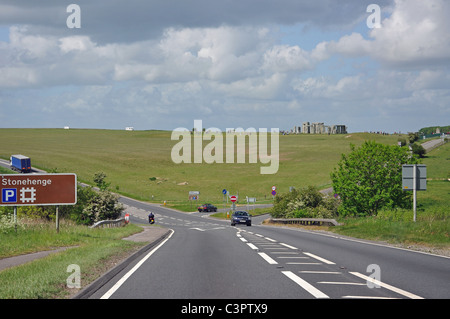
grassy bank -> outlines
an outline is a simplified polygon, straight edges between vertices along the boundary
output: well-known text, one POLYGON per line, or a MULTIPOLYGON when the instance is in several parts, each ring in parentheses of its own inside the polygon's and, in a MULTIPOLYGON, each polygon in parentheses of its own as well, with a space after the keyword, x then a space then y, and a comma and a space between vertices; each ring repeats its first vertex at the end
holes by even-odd
POLYGON ((79 226, 65 222, 61 223, 59 235, 56 232, 54 223, 31 221, 23 222, 16 233, 12 231, 0 234, 0 258, 13 256, 40 251, 50 250, 60 247, 68 247, 68 249, 17 267, 6 269, 0 272, 0 299, 63 298, 77 291, 67 288, 67 278, 72 274, 66 271, 69 265, 75 264, 80 266, 81 276, 81 286, 85 287, 114 265, 114 262, 124 258, 142 246, 143 244, 122 240, 122 238, 141 231, 140 227, 130 224, 125 227, 104 229, 91 229, 85 226, 79 226))

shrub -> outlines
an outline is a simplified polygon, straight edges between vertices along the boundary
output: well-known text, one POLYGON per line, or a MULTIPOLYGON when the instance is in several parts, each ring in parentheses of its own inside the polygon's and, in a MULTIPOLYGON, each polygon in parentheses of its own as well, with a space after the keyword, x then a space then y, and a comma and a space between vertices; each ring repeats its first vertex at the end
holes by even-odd
POLYGON ((323 196, 315 187, 310 186, 300 190, 294 189, 293 191, 286 194, 279 195, 275 198, 275 202, 271 214, 273 218, 333 218, 337 212, 338 200, 327 196, 323 196))

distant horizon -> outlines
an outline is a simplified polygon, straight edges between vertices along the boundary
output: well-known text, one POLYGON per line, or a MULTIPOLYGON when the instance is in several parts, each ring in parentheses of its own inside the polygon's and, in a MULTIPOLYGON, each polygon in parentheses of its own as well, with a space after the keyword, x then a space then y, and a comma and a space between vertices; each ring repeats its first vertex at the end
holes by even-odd
MULTIPOLYGON (((450 125, 433 125, 422 127, 418 130, 406 132, 395 132, 373 131, 349 131, 345 134, 334 134, 322 133, 324 134, 316 133, 305 133, 301 132, 296 134, 292 133, 292 135, 340 135, 364 133, 373 134, 385 133, 393 135, 394 134, 403 134, 414 133, 418 132, 422 129, 427 128, 438 128, 450 126, 450 125)), ((0 127, 0 129, 18 129, 16 130, 25 129, 34 129, 65 130, 101 130, 122 131, 126 131, 127 127, 119 128, 105 128, 83 127, 70 127, 67 129, 64 127, 0 127)), ((154 131, 171 132, 176 129, 158 129, 154 128, 142 129, 137 129, 133 127, 133 131, 154 131)), ((292 129, 280 129, 280 136, 282 132, 286 132, 292 129)), ((226 128, 220 130, 222 133, 226 133, 226 128)), ((208 129, 210 127, 205 127, 204 129, 208 129)), ((237 129, 241 127, 234 127, 237 129)), ((192 128, 188 129, 192 131, 192 128)), ((243 128, 244 130, 247 128, 243 128)))

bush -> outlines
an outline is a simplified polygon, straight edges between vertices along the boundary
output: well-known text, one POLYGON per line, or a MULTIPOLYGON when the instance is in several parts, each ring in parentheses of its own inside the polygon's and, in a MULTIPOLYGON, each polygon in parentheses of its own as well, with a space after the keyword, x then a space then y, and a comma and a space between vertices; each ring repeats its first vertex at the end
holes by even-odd
POLYGON ((414 144, 411 144, 411 148, 414 155, 415 154, 422 158, 423 158, 426 152, 426 151, 423 147, 423 146, 416 143, 412 143, 414 144))
POLYGON ((98 221, 105 220, 112 220, 116 219, 120 216, 124 209, 124 208, 118 201, 118 196, 111 193, 107 191, 102 191, 94 196, 83 210, 82 213, 82 218, 79 220, 82 220, 84 224, 92 224, 98 221))
POLYGON ((17 228, 23 228, 24 226, 18 219, 16 224, 14 221, 14 215, 9 213, 5 213, 7 214, 0 214, 0 233, 4 233, 5 234, 10 232, 15 231, 17 224, 17 228))
POLYGON ((336 215, 338 204, 338 200, 322 195, 315 187, 309 186, 310 187, 300 190, 294 189, 293 191, 286 194, 279 195, 275 198, 275 202, 271 212, 272 217, 277 218, 332 218, 336 215))

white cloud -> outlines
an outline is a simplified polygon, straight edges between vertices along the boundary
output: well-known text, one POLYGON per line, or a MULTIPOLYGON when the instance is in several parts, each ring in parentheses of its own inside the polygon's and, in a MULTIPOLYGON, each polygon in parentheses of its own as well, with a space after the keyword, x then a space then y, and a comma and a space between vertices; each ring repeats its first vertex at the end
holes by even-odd
MULTIPOLYGON (((438 119, 449 114, 445 107, 449 99, 450 77, 448 73, 450 50, 449 2, 442 0, 396 0, 390 14, 382 22, 382 28, 365 32, 360 28, 326 38, 318 37, 308 49, 302 41, 302 32, 308 33, 308 39, 315 39, 316 33, 322 36, 331 25, 341 29, 365 20, 368 1, 350 2, 318 0, 313 3, 287 0, 280 4, 263 0, 249 12, 233 11, 249 6, 248 2, 237 3, 234 9, 218 3, 224 11, 222 16, 217 8, 200 11, 184 2, 179 3, 186 13, 177 24, 172 16, 157 16, 169 9, 167 4, 153 4, 152 10, 131 15, 137 9, 113 0, 101 11, 97 2, 80 2, 83 20, 81 30, 70 30, 54 26, 45 10, 42 17, 32 16, 29 7, 21 13, 11 10, 14 2, 8 0, 10 13, 18 19, 10 28, 10 42, 0 42, 0 111, 10 104, 19 108, 26 104, 39 115, 40 109, 61 119, 73 118, 83 123, 100 123, 108 113, 109 127, 127 120, 127 125, 144 128, 166 128, 189 125, 185 120, 195 117, 210 121, 209 126, 237 126, 234 121, 243 121, 240 126, 285 127, 307 121, 341 122, 353 129, 361 129, 364 116, 367 125, 373 125, 374 119, 405 118, 405 114, 415 113, 425 105, 434 105, 440 114, 433 116, 438 119), (277 23, 284 20, 304 24, 305 30, 299 30, 298 42, 283 39, 277 23), (112 25, 122 9, 122 24, 112 25), (17 21, 30 21, 26 27, 17 21), (324 28, 317 33, 319 24, 324 28)), ((52 14, 61 9, 46 1, 44 5, 52 14)), ((146 1, 129 0, 143 8, 150 8, 146 1)), ((59 18, 65 27, 65 6, 59 18)), ((7 17, 0 11, 0 20, 9 21, 7 17)), ((194 0, 191 4, 205 4, 202 0, 194 0)), ((12 117, 2 123, 18 121, 12 117)))

